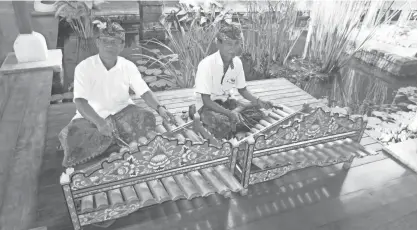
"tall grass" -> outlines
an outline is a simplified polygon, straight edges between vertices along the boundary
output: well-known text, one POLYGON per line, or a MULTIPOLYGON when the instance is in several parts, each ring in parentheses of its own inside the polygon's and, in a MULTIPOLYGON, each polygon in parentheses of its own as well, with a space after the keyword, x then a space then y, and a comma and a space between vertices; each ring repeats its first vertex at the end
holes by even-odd
MULTIPOLYGON (((340 70, 347 65, 355 53, 362 49, 366 42, 370 41, 384 18, 383 24, 389 21, 398 13, 398 9, 387 16, 388 13, 393 3, 381 0, 368 0, 366 1, 315 1, 312 6, 311 13, 311 17, 305 49, 303 56, 319 64, 321 73, 328 74, 332 87, 329 101, 339 101, 341 106, 348 106, 353 95, 361 93, 355 90, 361 87, 353 87, 353 85, 362 85, 362 79, 357 77, 354 78, 349 75, 342 76, 340 70), (364 16, 363 26, 366 24, 373 27, 367 31, 367 35, 359 39, 359 35, 361 30, 361 16, 364 16), (380 9, 380 13, 376 16, 377 9, 380 9)), ((375 90, 376 96, 368 96, 376 101, 379 101, 378 96, 384 95, 375 90)), ((309 84, 316 84, 314 79, 307 84, 306 88, 312 88, 309 84)))
MULTIPOLYGON (((190 88, 194 86, 195 75, 199 62, 213 52, 214 41, 220 27, 220 23, 227 15, 226 11, 217 14, 213 11, 203 15, 199 12, 187 12, 187 8, 181 8, 180 12, 186 10, 187 14, 179 14, 179 12, 174 12, 169 16, 173 19, 172 23, 167 23, 166 17, 162 17, 160 21, 164 28, 168 44, 154 39, 146 41, 155 45, 164 51, 168 55, 163 55, 158 57, 142 54, 137 55, 155 62, 159 64, 170 73, 169 81, 182 88, 190 88), (175 56, 178 58, 167 58, 175 56)), ((147 48, 142 46, 143 49, 147 50, 147 48)))
POLYGON ((256 1, 250 1, 247 6, 247 14, 245 19, 240 22, 243 33, 243 43, 242 50, 243 56, 250 57, 255 70, 264 74, 270 69, 272 64, 276 63, 283 64, 290 51, 293 44, 300 34, 300 30, 295 27, 297 15, 296 5, 294 1, 269 1, 267 9, 263 9, 256 1))
POLYGON ((94 36, 94 26, 92 22, 93 20, 92 11, 85 2, 81 1, 76 1, 60 0, 55 3, 56 9, 55 13, 55 17, 61 17, 61 20, 66 20, 76 35, 81 38, 86 39, 90 38, 94 36))

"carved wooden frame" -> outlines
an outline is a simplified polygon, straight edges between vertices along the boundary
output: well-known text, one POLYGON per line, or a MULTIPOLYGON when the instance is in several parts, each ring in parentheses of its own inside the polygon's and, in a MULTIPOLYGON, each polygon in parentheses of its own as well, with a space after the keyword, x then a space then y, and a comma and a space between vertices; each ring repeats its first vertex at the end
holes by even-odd
POLYGON ((210 144, 206 141, 202 143, 193 143, 189 140, 179 144, 178 140, 166 137, 161 135, 157 135, 145 145, 139 145, 137 150, 133 152, 126 151, 112 155, 108 159, 103 159, 95 170, 88 173, 81 170, 75 172, 73 168, 68 168, 61 176, 60 180, 67 206, 73 225, 74 229, 78 230, 83 226, 112 219, 116 219, 127 215, 141 208, 153 204, 126 203, 117 207, 112 207, 87 213, 79 213, 76 208, 75 199, 88 195, 149 181, 199 169, 221 165, 228 167, 233 175, 235 168, 230 166, 235 165, 238 151, 234 149, 231 143, 225 142, 221 146, 217 146, 210 144), (158 162, 152 160, 158 158, 158 162))
POLYGON ((285 118, 281 121, 271 126, 264 130, 246 138, 244 142, 239 143, 240 152, 235 166, 235 177, 240 181, 244 188, 248 188, 249 185, 279 178, 289 172, 296 170, 314 166, 319 166, 321 167, 346 162, 345 168, 349 167, 353 159, 352 155, 343 156, 328 162, 316 162, 310 161, 297 164, 292 164, 270 168, 256 172, 252 171, 251 166, 253 158, 264 156, 319 144, 350 138, 359 144, 367 124, 367 120, 360 117, 352 119, 347 115, 342 116, 337 113, 327 112, 321 108, 317 108, 307 114, 301 110, 285 118))

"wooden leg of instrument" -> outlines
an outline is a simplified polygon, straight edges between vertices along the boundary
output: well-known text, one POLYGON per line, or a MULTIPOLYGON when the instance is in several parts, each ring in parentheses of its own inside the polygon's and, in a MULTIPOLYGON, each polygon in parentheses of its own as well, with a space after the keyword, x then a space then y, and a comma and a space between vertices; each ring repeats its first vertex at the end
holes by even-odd
POLYGON ((63 188, 64 196, 67 203, 67 207, 70 214, 70 215, 74 230, 81 230, 81 228, 77 213, 76 208, 75 210, 75 205, 72 194, 70 190, 70 186, 69 184, 65 184, 62 188, 63 188))
POLYGON ((349 170, 351 167, 352 163, 354 159, 354 156, 351 156, 349 160, 343 163, 343 169, 345 170, 349 170))

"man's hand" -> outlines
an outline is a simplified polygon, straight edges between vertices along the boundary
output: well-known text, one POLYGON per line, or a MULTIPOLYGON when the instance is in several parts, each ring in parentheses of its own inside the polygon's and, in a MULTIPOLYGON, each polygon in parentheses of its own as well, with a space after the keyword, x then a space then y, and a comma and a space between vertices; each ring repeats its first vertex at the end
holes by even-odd
POLYGON ((158 110, 158 114, 165 120, 171 123, 175 122, 174 115, 170 113, 167 109, 161 106, 160 106, 158 110))
POLYGON ((234 124, 237 124, 241 122, 243 120, 241 114, 238 112, 234 110, 233 109, 229 115, 229 117, 230 121, 234 124))
POLYGON ((261 107, 265 109, 272 109, 274 105, 273 104, 272 102, 268 101, 264 101, 260 99, 258 99, 257 102, 257 104, 261 107))
POLYGON ((114 132, 115 128, 112 122, 107 120, 102 120, 97 126, 98 129, 101 134, 106 136, 111 137, 113 134, 113 130, 114 132))

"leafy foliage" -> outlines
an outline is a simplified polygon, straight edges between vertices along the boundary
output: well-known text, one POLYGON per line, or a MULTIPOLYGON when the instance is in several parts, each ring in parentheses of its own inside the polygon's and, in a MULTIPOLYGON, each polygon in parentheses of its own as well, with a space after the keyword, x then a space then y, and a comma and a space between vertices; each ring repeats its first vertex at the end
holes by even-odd
POLYGON ((171 88, 175 87, 186 88, 191 88, 194 84, 195 75, 199 63, 204 58, 213 52, 213 44, 221 22, 229 15, 227 10, 219 11, 221 9, 219 4, 212 3, 213 7, 208 10, 210 11, 205 10, 201 7, 196 6, 192 8, 184 4, 178 4, 179 8, 177 12, 173 12, 168 15, 161 15, 160 22, 164 27, 168 42, 167 46, 164 42, 155 39, 147 40, 141 48, 151 54, 134 54, 150 62, 153 64, 157 64, 164 74, 160 75, 160 82, 152 83, 157 87, 169 86, 171 88), (147 43, 158 47, 158 51, 146 48, 147 43))
POLYGON ((96 4, 93 4, 93 1, 76 1, 60 0, 55 2, 55 7, 56 5, 55 17, 60 17, 68 22, 71 27, 78 37, 86 39, 90 38, 94 36, 94 26, 92 23, 93 19, 92 10, 93 7, 97 7, 100 4, 104 3, 104 1, 96 2, 96 4))
POLYGON ((290 52, 292 46, 301 34, 301 31, 295 27, 297 16, 297 12, 294 1, 269 1, 267 10, 263 10, 255 1, 249 3, 246 18, 240 17, 240 21, 243 32, 243 47, 242 45, 243 59, 255 70, 265 76, 271 75, 268 73, 274 63, 283 64, 285 60, 290 52))

